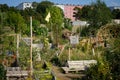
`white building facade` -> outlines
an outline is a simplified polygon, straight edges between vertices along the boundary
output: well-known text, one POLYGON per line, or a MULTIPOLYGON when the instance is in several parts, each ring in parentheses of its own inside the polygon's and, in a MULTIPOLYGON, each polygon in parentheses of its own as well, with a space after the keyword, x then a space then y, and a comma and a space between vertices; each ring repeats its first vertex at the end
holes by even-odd
POLYGON ((16 8, 20 10, 25 10, 27 8, 33 8, 32 5, 32 3, 30 2, 24 2, 20 4, 16 7, 16 8))

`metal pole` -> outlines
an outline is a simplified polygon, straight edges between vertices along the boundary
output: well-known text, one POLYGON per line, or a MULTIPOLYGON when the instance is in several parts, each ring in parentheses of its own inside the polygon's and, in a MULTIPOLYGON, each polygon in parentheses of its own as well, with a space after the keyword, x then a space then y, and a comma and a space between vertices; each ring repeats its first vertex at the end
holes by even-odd
POLYGON ((30 52, 30 76, 32 77, 33 72, 33 68, 32 59, 32 17, 30 17, 30 29, 31 39, 30 52))

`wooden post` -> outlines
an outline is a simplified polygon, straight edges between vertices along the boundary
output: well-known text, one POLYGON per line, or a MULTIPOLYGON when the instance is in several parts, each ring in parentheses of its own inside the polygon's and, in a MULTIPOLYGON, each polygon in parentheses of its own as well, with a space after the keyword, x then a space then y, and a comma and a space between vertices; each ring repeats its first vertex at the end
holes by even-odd
POLYGON ((70 59, 70 46, 69 48, 69 61, 70 59))
POLYGON ((94 47, 92 48, 93 56, 95 56, 95 54, 94 47))
POLYGON ((16 53, 17 57, 17 63, 19 67, 19 50, 18 52, 19 46, 19 34, 17 34, 17 55, 16 53))
POLYGON ((32 17, 30 17, 30 29, 31 39, 30 52, 30 75, 32 78, 33 73, 33 69, 32 58, 32 17))
POLYGON ((69 59, 67 60, 71 60, 70 50, 71 44, 69 40, 69 56, 68 54, 69 59))

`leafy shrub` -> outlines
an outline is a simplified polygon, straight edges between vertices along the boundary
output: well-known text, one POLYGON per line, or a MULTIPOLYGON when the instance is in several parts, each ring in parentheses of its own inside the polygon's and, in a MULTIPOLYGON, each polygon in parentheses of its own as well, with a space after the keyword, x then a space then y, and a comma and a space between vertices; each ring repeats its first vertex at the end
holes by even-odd
POLYGON ((6 72, 3 65, 1 63, 0 66, 0 80, 5 80, 5 79, 6 75, 5 77, 6 72))
POLYGON ((109 66, 107 62, 103 61, 99 60, 101 61, 97 61, 99 62, 95 65, 91 65, 91 66, 86 72, 86 78, 83 80, 112 80, 112 79, 109 66))
POLYGON ((119 43, 120 45, 120 39, 115 39, 112 43, 111 41, 111 45, 109 49, 107 49, 104 55, 107 61, 108 61, 111 68, 111 71, 113 80, 120 80, 120 61, 119 63, 120 59, 120 48, 119 43))
POLYGON ((52 63, 57 66, 61 66, 61 64, 59 58, 56 56, 54 56, 51 60, 52 63))

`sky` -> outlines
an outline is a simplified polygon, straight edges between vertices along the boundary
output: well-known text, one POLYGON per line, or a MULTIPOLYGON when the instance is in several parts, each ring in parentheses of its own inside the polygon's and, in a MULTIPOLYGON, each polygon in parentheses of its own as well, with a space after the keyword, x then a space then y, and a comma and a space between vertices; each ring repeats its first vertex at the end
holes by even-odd
MULTIPOLYGON (((49 1, 60 4, 69 4, 82 5, 86 5, 91 4, 91 2, 97 1, 95 0, 46 0, 49 1)), ((7 4, 9 6, 16 6, 23 2, 37 2, 46 1, 44 0, 0 0, 0 4, 7 4)), ((120 6, 120 0, 101 0, 105 2, 108 7, 113 6, 120 6)))

